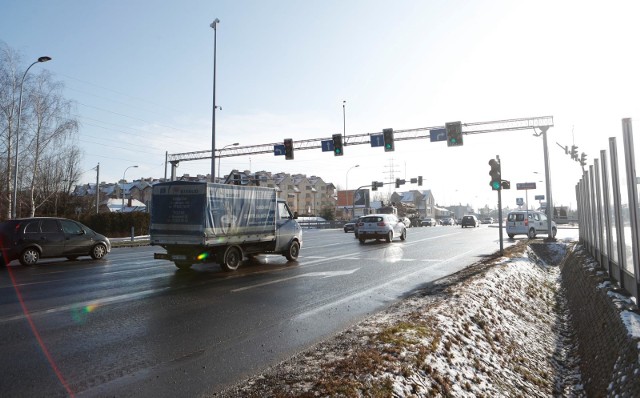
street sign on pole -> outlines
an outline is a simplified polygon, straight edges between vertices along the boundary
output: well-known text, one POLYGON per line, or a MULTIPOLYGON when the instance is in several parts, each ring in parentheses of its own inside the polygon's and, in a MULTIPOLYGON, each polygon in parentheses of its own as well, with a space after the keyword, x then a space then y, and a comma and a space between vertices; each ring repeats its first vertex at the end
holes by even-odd
POLYGON ((447 133, 445 129, 433 129, 435 130, 430 130, 430 141, 432 142, 445 141, 447 140, 447 133))
POLYGON ((536 200, 544 200, 545 198, 545 196, 543 195, 537 195, 533 198, 536 200))
POLYGON ((282 144, 278 144, 280 145, 274 145, 274 155, 276 156, 280 156, 285 155, 285 146, 282 144))
POLYGON ((322 142, 321 140, 322 151, 325 152, 327 151, 332 152, 334 151, 334 147, 333 140, 323 140, 322 142))
POLYGON ((523 190, 536 189, 536 183, 534 182, 529 182, 525 183, 517 183, 516 186, 517 190, 523 190))
POLYGON ((384 146, 384 139, 383 134, 374 134, 370 135, 370 141, 371 147, 377 147, 384 146))

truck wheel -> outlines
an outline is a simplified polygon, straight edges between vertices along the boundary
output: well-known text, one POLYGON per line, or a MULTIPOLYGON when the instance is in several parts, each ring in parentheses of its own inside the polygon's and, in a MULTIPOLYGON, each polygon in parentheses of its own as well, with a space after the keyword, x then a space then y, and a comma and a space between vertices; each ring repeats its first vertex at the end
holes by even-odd
POLYGON ((226 250, 224 254, 223 260, 221 266, 224 271, 235 271, 239 266, 242 260, 242 254, 241 249, 237 246, 229 246, 226 250))
POLYGON ((297 241, 293 241, 289 246, 289 247, 285 255, 288 261, 296 261, 298 257, 300 249, 300 245, 297 241))
POLYGON ((174 262, 174 263, 176 267, 180 269, 181 270, 186 270, 190 269, 192 264, 187 262, 177 261, 174 262))
POLYGON ((534 228, 530 228, 528 232, 528 238, 530 239, 534 239, 536 236, 536 232, 534 228))

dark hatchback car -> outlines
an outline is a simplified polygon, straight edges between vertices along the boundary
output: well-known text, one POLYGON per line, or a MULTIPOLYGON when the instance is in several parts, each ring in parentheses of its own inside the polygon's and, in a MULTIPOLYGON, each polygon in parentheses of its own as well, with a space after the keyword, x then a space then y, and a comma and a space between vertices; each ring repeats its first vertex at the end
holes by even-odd
POLYGON ((462 228, 469 227, 477 227, 480 225, 480 221, 473 215, 464 215, 462 219, 461 224, 462 228))
POLYGON ((79 222, 63 218, 39 217, 10 220, 0 223, 0 250, 4 264, 8 264, 17 258, 22 265, 35 265, 40 258, 66 257, 70 260, 74 260, 81 256, 90 256, 94 259, 101 259, 112 249, 108 238, 95 232, 79 222))

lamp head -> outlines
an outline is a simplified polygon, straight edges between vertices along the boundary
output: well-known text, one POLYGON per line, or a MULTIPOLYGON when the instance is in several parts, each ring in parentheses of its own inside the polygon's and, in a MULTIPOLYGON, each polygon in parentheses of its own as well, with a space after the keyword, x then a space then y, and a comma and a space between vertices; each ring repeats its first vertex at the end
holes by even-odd
POLYGON ((39 57, 37 61, 40 62, 46 62, 51 60, 52 58, 48 56, 41 56, 43 57, 39 57))

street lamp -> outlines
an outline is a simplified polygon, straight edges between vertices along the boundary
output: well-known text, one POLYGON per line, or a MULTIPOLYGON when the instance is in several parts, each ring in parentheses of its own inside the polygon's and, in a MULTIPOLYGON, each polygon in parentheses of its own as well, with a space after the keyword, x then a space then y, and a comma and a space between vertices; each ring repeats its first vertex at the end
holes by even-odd
POLYGON ((226 148, 232 146, 237 146, 240 144, 236 142, 236 143, 226 145, 221 149, 219 150, 218 159, 218 180, 220 177, 220 160, 222 151, 226 148))
POLYGON ((211 149, 212 153, 211 170, 211 182, 215 182, 215 129, 216 125, 215 121, 216 109, 217 108, 216 103, 216 55, 217 33, 217 25, 220 21, 217 17, 209 26, 214 29, 214 51, 213 74, 213 100, 212 123, 212 144, 211 149))
POLYGON ((126 181, 125 177, 126 173, 129 168, 138 168, 138 165, 134 165, 126 168, 123 174, 123 183, 121 184, 122 192, 122 205, 121 212, 124 212, 125 202, 125 201, 124 182, 126 181))
MULTIPOLYGON (((350 171, 354 168, 356 168, 360 166, 361 165, 355 165, 351 167, 350 167, 346 173, 346 180, 345 189, 346 193, 347 201, 346 205, 348 206, 348 199, 350 195, 349 196, 348 189, 348 177, 349 171, 350 171)), ((354 214, 355 208, 355 206, 353 198, 355 197, 355 192, 352 198, 352 218, 355 217, 355 212, 354 214)))
POLYGON ((346 100, 343 100, 343 142, 347 143, 346 142, 346 112, 345 108, 346 100))
POLYGON ((52 58, 48 56, 41 56, 27 68, 22 77, 20 88, 19 100, 18 115, 16 131, 16 143, 14 169, 13 194, 12 214, 12 218, 15 219, 17 215, 17 202, 18 180, 18 168, 19 146, 19 137, 22 103, 23 86, 27 73, 31 67, 38 63, 46 62, 51 60, 52 58))

